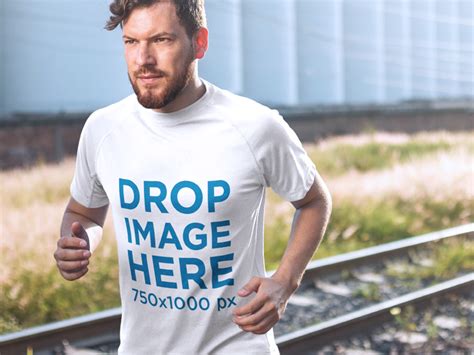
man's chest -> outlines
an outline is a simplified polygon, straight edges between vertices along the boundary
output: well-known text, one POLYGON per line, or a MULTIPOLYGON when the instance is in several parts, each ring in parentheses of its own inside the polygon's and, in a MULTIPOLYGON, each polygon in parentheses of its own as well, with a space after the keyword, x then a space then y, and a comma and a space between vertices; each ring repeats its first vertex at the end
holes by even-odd
POLYGON ((210 289, 219 288, 233 284, 232 266, 250 244, 254 243, 255 227, 258 223, 264 194, 258 169, 246 142, 233 135, 222 137, 196 135, 185 140, 168 135, 159 140, 156 136, 143 136, 140 141, 132 135, 127 144, 121 144, 121 139, 111 139, 104 143, 98 157, 98 175, 112 206, 120 255, 126 266, 123 272, 134 281, 145 275, 142 281, 147 285, 175 289, 187 289, 191 271, 202 275, 192 285, 210 289), (160 282, 164 268, 170 283, 160 282))
POLYGON ((238 133, 231 129, 218 129, 216 130, 187 130, 185 134, 141 134, 133 130, 126 135, 111 137, 104 143, 99 152, 97 169, 100 180, 112 205, 124 210, 128 213, 161 215, 188 218, 194 215, 207 215, 213 218, 227 217, 241 213, 243 209, 252 209, 261 193, 262 179, 252 153, 245 141, 238 133))

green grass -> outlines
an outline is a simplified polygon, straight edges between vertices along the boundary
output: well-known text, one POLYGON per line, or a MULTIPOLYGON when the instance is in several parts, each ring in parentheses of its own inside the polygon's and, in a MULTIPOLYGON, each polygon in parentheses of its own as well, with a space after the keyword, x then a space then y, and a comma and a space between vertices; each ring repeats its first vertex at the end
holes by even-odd
POLYGON ((290 226, 281 218, 277 218, 273 224, 265 227, 265 232, 264 230, 265 237, 264 252, 265 256, 266 270, 273 270, 277 268, 285 250, 288 240, 290 233, 290 226))
POLYGON ((377 284, 373 283, 367 283, 369 284, 364 284, 360 286, 360 287, 353 291, 352 295, 355 297, 362 297, 370 301, 380 301, 382 298, 380 290, 380 288, 377 284))
POLYGON ((455 146, 447 142, 436 142, 410 141, 403 144, 384 144, 376 142, 371 142, 358 146, 347 144, 342 144, 336 145, 324 150, 316 148, 310 150, 309 154, 323 176, 338 176, 353 170, 364 172, 372 170, 381 169, 389 167, 396 163, 402 163, 414 158, 418 158, 436 152, 449 150, 455 146))
POLYGON ((403 330, 411 332, 411 331, 415 331, 417 329, 417 325, 416 324, 413 320, 415 317, 415 313, 416 311, 414 306, 412 305, 408 305, 403 307, 402 306, 400 313, 394 316, 394 319, 397 325, 403 330))
MULTIPOLYGON (((330 222, 324 238, 315 256, 318 259, 359 249, 451 227, 456 225, 468 223, 474 219, 474 201, 468 200, 438 201, 425 196, 425 199, 416 201, 399 199, 381 200, 367 200, 365 204, 361 205, 346 201, 334 205, 330 222)), ((268 269, 273 269, 277 267, 287 242, 290 230, 290 226, 284 223, 283 218, 278 218, 275 222, 265 227, 265 255, 268 269)))
MULTIPOLYGON (((118 269, 116 256, 112 255, 106 258, 95 260, 92 267, 84 278, 73 282, 66 281, 60 276, 56 267, 52 267, 46 270, 21 270, 6 282, 2 284, 0 303, 0 333, 15 331, 24 328, 73 317, 119 306, 120 304, 118 284, 118 269)), ((35 258, 34 253, 29 256, 35 258)))
POLYGON ((433 283, 441 280, 445 280, 456 276, 460 270, 474 270, 474 242, 466 238, 456 238, 442 241, 437 243, 436 247, 433 248, 431 257, 433 261, 433 266, 416 266, 410 263, 402 264, 404 268, 397 267, 397 268, 388 266, 387 275, 395 277, 402 280, 414 280, 427 279, 431 278, 433 283))

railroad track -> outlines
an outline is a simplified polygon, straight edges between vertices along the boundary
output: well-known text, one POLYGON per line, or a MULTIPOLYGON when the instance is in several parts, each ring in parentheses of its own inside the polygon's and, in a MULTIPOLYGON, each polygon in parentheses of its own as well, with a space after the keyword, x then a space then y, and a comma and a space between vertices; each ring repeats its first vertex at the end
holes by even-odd
POLYGON ((379 303, 338 317, 276 338, 281 354, 307 354, 314 353, 315 349, 320 348, 337 340, 356 335, 361 332, 365 333, 382 324, 393 319, 393 310, 408 306, 415 306, 418 312, 430 305, 434 298, 441 297, 447 294, 452 294, 467 293, 473 289, 474 283, 474 272, 442 283, 379 303))
MULTIPOLYGON (((416 285, 414 291, 402 288, 402 294, 397 295, 373 297, 372 301, 354 303, 354 293, 340 285, 355 283, 384 286, 384 281, 394 285, 394 280, 387 280, 378 273, 381 269, 381 265, 389 261, 407 259, 411 262, 429 264, 414 251, 422 249, 426 251, 428 245, 433 246, 449 240, 466 237, 470 242, 474 233, 474 223, 384 244, 315 261, 309 264, 299 291, 291 298, 285 315, 275 328, 278 343, 282 354, 300 354, 311 353, 315 348, 358 333, 362 328, 366 331, 394 318, 393 310, 412 305, 420 309, 430 304, 430 300, 451 294, 465 294, 472 291, 474 283, 474 273, 461 273, 454 278, 434 285, 416 285), (341 282, 341 275, 345 271, 351 275, 341 282), (327 313, 327 309, 341 313, 327 313)), ((110 310, 44 325, 0 336, 0 354, 5 355, 32 352, 36 355, 60 353, 64 351, 63 339, 67 341, 75 347, 93 349, 100 351, 115 351, 118 345, 121 309, 115 308, 110 310)))

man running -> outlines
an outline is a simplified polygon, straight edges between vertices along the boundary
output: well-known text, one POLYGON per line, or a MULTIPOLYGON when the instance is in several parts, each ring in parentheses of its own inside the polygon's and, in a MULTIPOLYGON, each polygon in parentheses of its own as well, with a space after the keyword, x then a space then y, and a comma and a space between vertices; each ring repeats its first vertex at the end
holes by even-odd
POLYGON ((120 354, 278 354, 272 328, 282 316, 289 298, 299 286, 304 270, 322 239, 331 212, 331 198, 324 183, 294 132, 277 112, 247 98, 237 96, 198 77, 197 61, 204 57, 209 44, 203 0, 116 0, 109 6, 112 14, 106 27, 109 31, 121 25, 129 78, 135 93, 114 104, 96 111, 88 118, 80 138, 70 200, 64 214, 55 258, 61 275, 68 280, 77 280, 87 273, 91 255, 99 243, 108 207, 112 210, 119 257, 122 312, 120 354), (263 249, 265 187, 270 187, 296 208, 289 242, 278 269, 270 278, 265 275, 263 249))

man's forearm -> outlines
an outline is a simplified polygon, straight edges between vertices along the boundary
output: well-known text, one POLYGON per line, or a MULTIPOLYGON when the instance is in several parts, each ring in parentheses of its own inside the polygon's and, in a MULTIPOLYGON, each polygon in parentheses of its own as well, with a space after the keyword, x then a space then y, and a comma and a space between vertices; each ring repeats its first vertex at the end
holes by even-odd
POLYGON ((89 245, 91 253, 96 249, 102 237, 103 232, 103 228, 99 225, 93 221, 84 216, 71 211, 66 211, 64 214, 61 226, 61 236, 71 236, 71 226, 73 222, 79 222, 83 226, 86 231, 89 238, 89 245))
POLYGON ((246 304, 236 308, 233 312, 234 316, 233 320, 242 330, 259 334, 264 334, 281 318, 289 298, 299 285, 306 266, 320 243, 325 232, 331 211, 331 198, 323 182, 319 183, 315 182, 304 198, 292 203, 297 208, 294 218, 289 242, 277 271, 270 277, 254 277, 238 291, 238 296, 245 297, 256 291, 256 296, 246 304))
POLYGON ((272 277, 276 279, 284 282, 294 290, 298 287, 305 269, 321 242, 327 226, 331 212, 332 207, 332 203, 329 196, 315 200, 307 204, 296 210, 294 217, 289 241, 280 265, 272 277))

